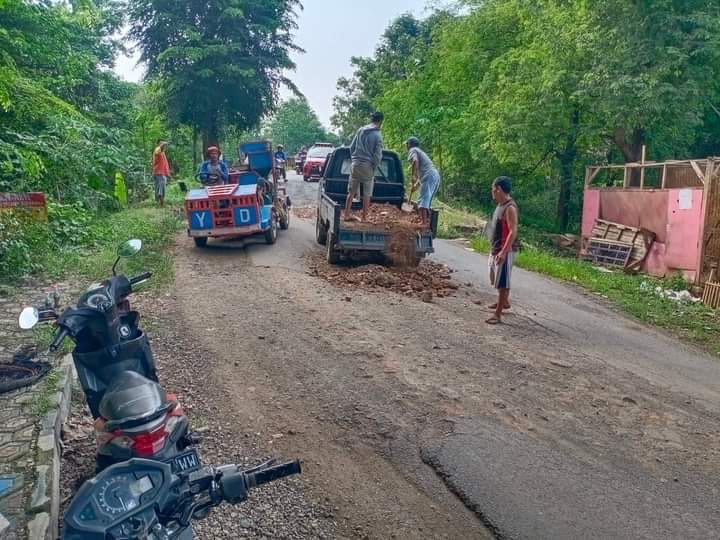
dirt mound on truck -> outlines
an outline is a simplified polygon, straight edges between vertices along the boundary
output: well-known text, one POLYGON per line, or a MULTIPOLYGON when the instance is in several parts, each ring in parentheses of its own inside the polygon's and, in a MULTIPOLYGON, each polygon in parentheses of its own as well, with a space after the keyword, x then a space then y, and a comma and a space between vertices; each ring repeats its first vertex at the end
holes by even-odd
MULTIPOLYGON (((396 226, 401 225, 407 228, 412 228, 416 230, 428 230, 429 226, 423 226, 418 212, 415 211, 411 213, 405 212, 395 206, 388 204, 371 204, 368 210, 368 217, 366 222, 351 221, 343 222, 343 227, 358 230, 377 229, 379 225, 384 227, 386 230, 390 230, 396 226)), ((359 220, 362 216, 362 212, 360 209, 351 211, 351 216, 359 220)))
MULTIPOLYGON (((429 230, 429 226, 424 226, 418 212, 405 212, 395 206, 388 204, 371 204, 368 210, 368 217, 366 222, 348 221, 343 223, 343 228, 357 230, 377 230, 380 226, 389 233, 385 248, 385 254, 393 264, 401 268, 416 268, 421 260, 416 253, 416 238, 418 233, 429 230)), ((354 218, 360 219, 362 215, 361 210, 356 210, 351 213, 354 218)))
POLYGON ((388 267, 378 264, 356 265, 329 265, 324 258, 317 254, 307 255, 308 274, 324 279, 334 285, 348 289, 387 290, 410 297, 417 297, 427 302, 431 301, 433 297, 445 297, 453 295, 459 287, 452 279, 453 270, 446 265, 424 260, 417 268, 411 269, 395 267, 388 267))
POLYGON ((390 227, 385 246, 385 255, 391 261, 393 265, 401 269, 416 268, 420 263, 422 259, 418 256, 416 250, 418 228, 412 224, 401 222, 397 222, 390 227))

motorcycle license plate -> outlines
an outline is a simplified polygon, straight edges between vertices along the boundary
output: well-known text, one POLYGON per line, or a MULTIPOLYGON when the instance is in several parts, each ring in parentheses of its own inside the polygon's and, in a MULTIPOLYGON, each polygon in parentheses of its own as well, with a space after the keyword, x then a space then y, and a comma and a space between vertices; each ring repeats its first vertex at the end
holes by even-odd
POLYGON ((172 470, 175 474, 191 472, 199 469, 201 465, 199 457, 195 449, 191 449, 178 455, 168 461, 171 465, 172 470))

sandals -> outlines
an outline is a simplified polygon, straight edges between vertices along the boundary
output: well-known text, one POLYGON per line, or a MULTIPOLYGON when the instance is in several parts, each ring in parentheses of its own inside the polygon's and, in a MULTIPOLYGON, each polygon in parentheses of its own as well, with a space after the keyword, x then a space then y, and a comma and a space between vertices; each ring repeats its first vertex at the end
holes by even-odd
POLYGON ((501 319, 496 316, 492 316, 486 320, 486 324, 493 325, 497 325, 502 324, 502 323, 501 319))
MULTIPOLYGON (((490 305, 489 304, 488 309, 493 310, 493 311, 497 309, 497 303, 494 303, 490 305)), ((503 309, 503 310, 507 310, 511 309, 511 305, 510 304, 506 304, 503 309)))

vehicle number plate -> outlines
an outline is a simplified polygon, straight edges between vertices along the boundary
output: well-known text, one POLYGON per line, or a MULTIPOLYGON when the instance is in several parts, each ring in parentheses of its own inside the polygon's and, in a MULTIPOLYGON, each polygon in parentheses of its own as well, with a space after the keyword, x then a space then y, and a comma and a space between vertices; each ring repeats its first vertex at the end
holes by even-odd
POLYGON ((196 449, 191 449, 167 461, 171 464, 173 473, 177 474, 182 473, 191 472, 199 469, 201 464, 196 449))

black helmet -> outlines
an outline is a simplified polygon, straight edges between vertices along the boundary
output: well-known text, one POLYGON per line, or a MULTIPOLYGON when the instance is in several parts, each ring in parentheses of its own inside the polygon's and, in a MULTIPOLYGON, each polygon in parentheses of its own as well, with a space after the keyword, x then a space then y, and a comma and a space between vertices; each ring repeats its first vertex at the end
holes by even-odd
POLYGON ((417 137, 411 136, 413 137, 408 138, 405 143, 406 145, 412 148, 417 147, 420 145, 419 139, 417 137))

